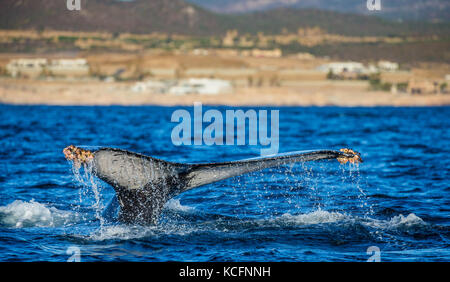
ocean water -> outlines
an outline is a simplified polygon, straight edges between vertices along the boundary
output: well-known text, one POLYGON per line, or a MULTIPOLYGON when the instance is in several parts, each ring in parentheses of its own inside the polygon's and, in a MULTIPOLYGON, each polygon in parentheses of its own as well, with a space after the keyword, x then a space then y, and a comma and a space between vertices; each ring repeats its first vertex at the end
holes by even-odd
MULTIPOLYGON (((360 152, 365 162, 358 166, 329 161, 303 163, 264 170, 197 188, 177 196, 166 204, 159 223, 154 226, 127 225, 105 220, 101 213, 115 192, 112 188, 82 171, 74 174, 70 163, 63 158, 62 149, 71 144, 94 149, 102 146, 115 147, 142 153, 170 161, 195 163, 236 160, 259 156, 261 146, 174 146, 171 140, 171 131, 176 124, 170 122, 171 114, 180 107, 69 107, 0 105, 0 261, 270 261, 450 261, 450 217, 450 108, 387 108, 294 107, 272 108, 280 110, 280 153, 300 150, 352 148, 360 152)), ((203 107, 225 112, 226 107, 203 107)))

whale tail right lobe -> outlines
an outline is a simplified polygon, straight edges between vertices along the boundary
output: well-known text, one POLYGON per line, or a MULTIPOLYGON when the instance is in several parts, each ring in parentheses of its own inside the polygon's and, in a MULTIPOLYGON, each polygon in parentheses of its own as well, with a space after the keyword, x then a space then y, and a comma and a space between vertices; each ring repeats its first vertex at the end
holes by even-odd
MULTIPOLYGON (((197 187, 219 181, 228 178, 256 171, 262 170, 266 168, 275 167, 282 165, 299 162, 304 162, 328 159, 337 159, 338 161, 343 163, 348 161, 355 162, 363 162, 359 155, 353 151, 315 150, 317 151, 309 151, 295 152, 286 154, 235 161, 218 163, 192 164, 185 173, 181 175, 185 179, 185 184, 181 192, 197 187)), ((350 149, 342 149, 346 150, 350 149)))

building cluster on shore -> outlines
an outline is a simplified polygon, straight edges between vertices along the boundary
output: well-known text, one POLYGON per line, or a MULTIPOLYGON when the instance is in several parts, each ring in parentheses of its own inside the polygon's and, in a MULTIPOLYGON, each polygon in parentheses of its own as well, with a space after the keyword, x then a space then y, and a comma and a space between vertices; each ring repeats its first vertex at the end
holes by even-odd
POLYGON ((404 80, 400 80, 395 78, 390 78, 384 77, 384 82, 380 77, 379 73, 397 73, 399 70, 399 63, 381 60, 376 64, 370 64, 367 66, 359 62, 334 62, 322 65, 317 68, 317 70, 327 73, 327 79, 351 80, 364 79, 369 80, 373 87, 374 85, 376 90, 389 90, 393 93, 404 92, 411 94, 437 94, 442 93, 444 94, 448 92, 447 85, 449 80, 447 77, 443 80, 438 80, 420 79, 409 76, 407 77, 403 77, 404 80))
MULTIPOLYGON (((181 69, 177 68, 155 68, 139 69, 140 74, 128 77, 123 77, 124 73, 137 72, 126 68, 118 68, 107 74, 100 74, 93 71, 87 59, 80 58, 68 59, 21 58, 11 60, 6 66, 6 72, 13 78, 22 77, 29 78, 48 77, 81 78, 99 77, 105 81, 130 80, 138 81, 130 89, 134 92, 142 92, 165 93, 180 95, 193 93, 200 94, 219 94, 232 92, 235 86, 254 87, 268 86, 269 87, 292 86, 301 81, 322 81, 327 79, 348 80, 369 80, 374 90, 390 91, 394 93, 403 92, 414 94, 428 94, 447 93, 447 86, 448 80, 438 80, 419 79, 408 74, 395 79, 391 79, 400 73, 398 63, 382 60, 375 64, 365 65, 359 62, 332 62, 321 65, 314 70, 309 69, 281 68, 235 67, 194 67, 181 69), (379 73, 394 74, 381 77, 379 73)), ((249 50, 249 56, 259 57, 281 57, 281 51, 259 50, 249 50)), ((311 60, 310 56, 299 54, 302 60, 311 60)), ((197 50, 197 55, 209 55, 203 50, 197 50)))

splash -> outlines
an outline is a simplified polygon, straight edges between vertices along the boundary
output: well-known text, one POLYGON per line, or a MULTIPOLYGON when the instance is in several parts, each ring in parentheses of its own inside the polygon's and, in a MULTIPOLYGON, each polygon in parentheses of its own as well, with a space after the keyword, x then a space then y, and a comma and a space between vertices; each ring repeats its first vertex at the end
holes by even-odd
POLYGON ((128 240, 139 239, 154 236, 156 235, 156 226, 147 227, 141 226, 117 225, 111 225, 109 226, 104 226, 86 237, 82 237, 89 240, 97 241, 114 240, 128 240))
POLYGON ((175 211, 187 212, 191 212, 195 209, 194 208, 189 206, 183 205, 181 204, 179 199, 171 199, 164 205, 165 209, 167 209, 175 211))
POLYGON ((102 188, 94 176, 93 171, 94 162, 88 161, 80 164, 80 163, 72 161, 68 161, 72 163, 72 172, 76 182, 80 184, 81 188, 79 191, 79 200, 80 204, 84 203, 85 199, 89 199, 90 196, 93 196, 93 202, 91 206, 94 210, 96 219, 100 221, 100 225, 101 227, 105 224, 105 220, 102 216, 102 212, 104 208, 102 196, 102 188))
POLYGON ((53 207, 48 207, 44 204, 32 200, 28 202, 20 200, 16 200, 5 206, 0 206, 0 225, 8 227, 20 228, 31 227, 55 227, 64 226, 70 223, 77 222, 78 214, 67 211, 59 210, 53 207))
POLYGON ((343 187, 348 186, 350 190, 350 195, 354 195, 354 192, 357 192, 355 202, 357 205, 357 209, 362 213, 365 218, 373 217, 375 213, 373 205, 370 197, 363 188, 368 186, 367 178, 362 175, 358 164, 351 164, 348 166, 341 166, 341 186, 343 187))

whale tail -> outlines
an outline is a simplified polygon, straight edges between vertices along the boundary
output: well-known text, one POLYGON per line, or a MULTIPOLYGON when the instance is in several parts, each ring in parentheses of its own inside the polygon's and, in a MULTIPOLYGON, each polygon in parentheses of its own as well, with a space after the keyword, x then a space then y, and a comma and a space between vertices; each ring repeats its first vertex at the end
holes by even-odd
POLYGON ((228 178, 268 168, 296 162, 303 162, 327 159, 336 159, 342 163, 350 162, 355 163, 362 162, 360 154, 350 149, 308 151, 298 152, 274 156, 227 162, 196 164, 186 164, 170 162, 123 150, 110 148, 104 148, 92 152, 73 146, 69 146, 63 151, 67 159, 73 161, 75 165, 80 166, 81 164, 92 163, 94 174, 101 179, 112 186, 115 190, 120 207, 119 220, 130 223, 152 224, 156 223, 163 206, 171 198, 185 191, 228 178))

